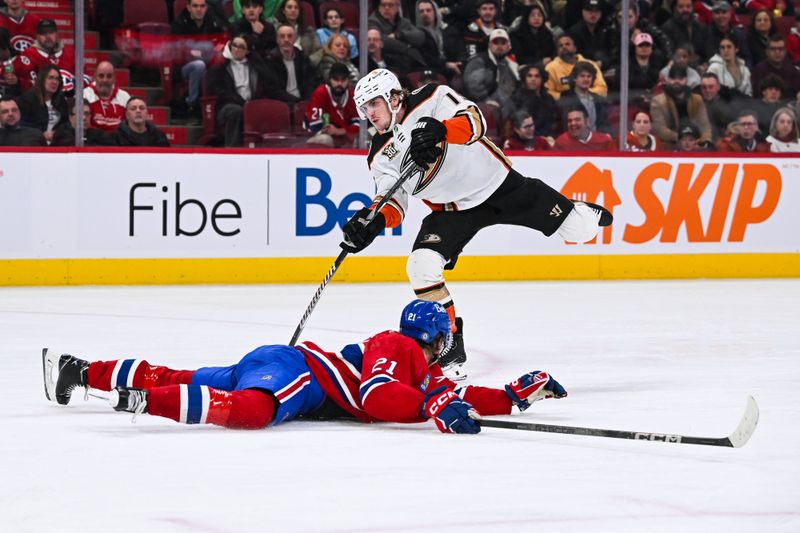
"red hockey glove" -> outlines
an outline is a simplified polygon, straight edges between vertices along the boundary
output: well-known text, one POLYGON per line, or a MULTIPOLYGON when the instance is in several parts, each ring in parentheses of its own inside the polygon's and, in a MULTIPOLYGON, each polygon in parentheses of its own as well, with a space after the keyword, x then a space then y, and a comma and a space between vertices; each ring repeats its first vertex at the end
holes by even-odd
POLYGON ((458 397, 454 392, 442 386, 426 394, 422 406, 421 415, 426 419, 433 418, 438 429, 444 433, 467 433, 472 434, 479 433, 481 428, 470 416, 470 412, 474 412, 472 405, 458 397))
POLYGON ((505 391, 515 405, 522 411, 526 410, 535 401, 548 398, 562 398, 567 396, 567 391, 553 378, 547 372, 541 371, 535 371, 524 375, 504 387, 505 391))

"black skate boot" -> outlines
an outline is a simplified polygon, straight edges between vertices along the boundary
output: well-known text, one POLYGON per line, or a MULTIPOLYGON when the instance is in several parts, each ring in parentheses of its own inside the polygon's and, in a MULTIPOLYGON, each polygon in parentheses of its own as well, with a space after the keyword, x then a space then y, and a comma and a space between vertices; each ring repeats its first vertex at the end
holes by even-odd
POLYGON ((447 377, 455 381, 464 380, 467 376, 464 368, 467 358, 464 346, 463 337, 463 321, 461 317, 456 317, 456 331, 453 335, 453 339, 451 347, 439 357, 438 362, 447 377))
POLYGON ((120 387, 119 386, 112 390, 109 396, 109 403, 113 410, 134 413, 134 415, 142 414, 147 412, 147 403, 148 391, 144 389, 120 387))
POLYGON ((596 211, 600 213, 598 224, 599 226, 603 227, 611 225, 613 221, 613 216, 608 210, 601 206, 597 204, 585 201, 581 203, 583 203, 590 207, 596 211))
POLYGON ((57 402, 62 405, 66 405, 70 402, 73 391, 76 387, 83 387, 85 390, 87 386, 87 373, 89 366, 89 362, 78 358, 68 354, 64 354, 60 356, 58 363, 58 376, 55 386, 55 398, 57 402))

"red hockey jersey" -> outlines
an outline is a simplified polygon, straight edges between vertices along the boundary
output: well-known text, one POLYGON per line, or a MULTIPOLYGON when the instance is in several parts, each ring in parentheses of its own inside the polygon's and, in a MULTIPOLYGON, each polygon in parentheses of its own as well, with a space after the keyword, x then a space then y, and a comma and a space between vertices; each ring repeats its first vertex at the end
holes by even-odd
POLYGON ((318 133, 326 124, 325 115, 327 115, 327 123, 340 128, 344 128, 350 135, 357 135, 359 128, 359 119, 353 97, 353 89, 349 88, 344 97, 343 105, 337 105, 331 94, 330 87, 326 84, 320 84, 312 94, 306 109, 305 122, 305 128, 314 133, 318 133))
POLYGON ((14 59, 14 70, 19 79, 20 87, 23 93, 32 88, 35 82, 37 74, 40 68, 48 64, 52 64, 59 68, 63 82, 63 92, 73 91, 75 86, 75 52, 73 46, 61 44, 55 52, 49 53, 40 47, 38 43, 27 48, 25 52, 14 59))
POLYGON ((130 98, 129 94, 115 85, 110 96, 107 98, 100 97, 96 90, 95 84, 93 83, 84 89, 84 99, 89 102, 91 114, 91 126, 109 132, 114 131, 125 117, 126 104, 130 98))
POLYGON ((446 378, 438 364, 428 365, 424 353, 414 340, 394 331, 387 331, 378 334, 362 343, 345 346, 340 352, 327 352, 312 342, 305 342, 297 346, 305 355, 306 362, 325 393, 340 407, 362 421, 422 422, 421 410, 425 394, 443 385, 454 391, 483 415, 510 414, 512 404, 504 390, 474 386, 458 387, 456 383, 446 378))
POLYGON ((12 54, 17 55, 24 53, 24 51, 35 43, 36 33, 36 28, 41 18, 27 11, 20 20, 16 20, 4 14, 0 13, 0 27, 6 28, 11 36, 11 46, 12 54))

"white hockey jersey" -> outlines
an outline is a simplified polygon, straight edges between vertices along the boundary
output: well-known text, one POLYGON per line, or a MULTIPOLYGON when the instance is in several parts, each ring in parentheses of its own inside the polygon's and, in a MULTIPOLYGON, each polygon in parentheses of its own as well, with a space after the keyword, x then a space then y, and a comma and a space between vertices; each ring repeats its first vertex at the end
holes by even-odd
POLYGON ((377 198, 382 197, 396 182, 406 168, 413 164, 408 149, 411 131, 418 120, 423 117, 432 117, 442 121, 456 117, 465 117, 469 124, 469 134, 465 136, 465 144, 447 142, 442 145, 443 152, 439 159, 425 171, 413 176, 399 189, 388 203, 404 216, 407 208, 409 195, 419 198, 435 210, 465 210, 481 204, 501 185, 511 168, 511 163, 498 147, 485 137, 486 123, 477 105, 445 85, 426 85, 412 92, 408 98, 403 119, 396 127, 396 131, 390 131, 374 137, 368 158, 368 162, 376 187, 377 198))

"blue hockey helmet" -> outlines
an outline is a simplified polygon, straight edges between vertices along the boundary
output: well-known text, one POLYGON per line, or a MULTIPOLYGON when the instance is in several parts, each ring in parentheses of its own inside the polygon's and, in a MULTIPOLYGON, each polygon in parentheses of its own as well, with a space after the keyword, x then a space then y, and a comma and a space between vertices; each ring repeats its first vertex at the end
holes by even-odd
POLYGON ((449 317, 443 306, 439 303, 421 300, 414 300, 403 309, 400 321, 400 333, 424 344, 434 347, 435 356, 445 352, 450 346, 452 342, 451 325, 449 317), (443 342, 441 346, 436 349, 436 341, 441 336, 443 342))

